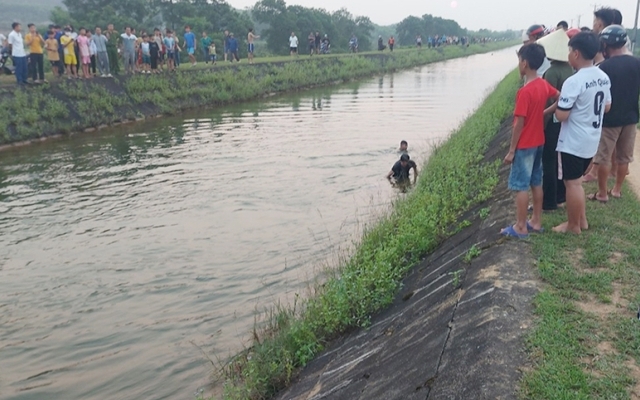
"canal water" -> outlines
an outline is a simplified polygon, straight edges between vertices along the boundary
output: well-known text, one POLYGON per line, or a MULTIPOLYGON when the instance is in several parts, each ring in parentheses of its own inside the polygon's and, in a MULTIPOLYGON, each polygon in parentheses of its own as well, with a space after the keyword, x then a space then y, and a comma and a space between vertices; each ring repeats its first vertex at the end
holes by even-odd
POLYGON ((291 301, 297 292, 303 294, 319 270, 343 256, 364 225, 376 219, 399 194, 383 178, 398 157, 397 148, 401 139, 408 140, 410 155, 421 165, 436 142, 443 140, 481 101, 491 88, 517 65, 513 49, 509 49, 430 65, 337 87, 314 90, 92 133, 75 135, 0 152, 0 399, 192 399, 200 389, 208 390, 212 368, 210 360, 223 359, 248 343, 256 311, 279 301, 291 301))

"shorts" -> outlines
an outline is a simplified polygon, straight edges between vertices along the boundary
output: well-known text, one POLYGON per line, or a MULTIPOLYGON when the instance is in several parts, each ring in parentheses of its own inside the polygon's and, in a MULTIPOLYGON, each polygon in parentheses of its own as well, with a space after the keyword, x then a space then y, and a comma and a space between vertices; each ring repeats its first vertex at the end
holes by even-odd
POLYGON ((150 55, 144 55, 142 56, 143 64, 151 64, 151 60, 150 55))
POLYGON ((50 63, 51 67, 59 67, 60 65, 60 61, 58 60, 50 60, 50 63))
POLYGON ((543 176, 542 162, 543 146, 516 150, 512 165, 508 183, 508 188, 513 191, 528 191, 530 187, 537 187, 542 185, 542 174, 543 176))
POLYGON ((594 163, 602 165, 610 166, 613 152, 616 151, 616 163, 621 164, 627 164, 634 161, 633 155, 636 135, 636 125, 627 125, 620 127, 603 127, 602 133, 597 152, 594 158, 594 163))
POLYGON ((166 54, 167 54, 167 58, 170 59, 174 59, 174 51, 169 50, 166 54))
POLYGON ((91 62, 91 57, 89 56, 81 56, 82 62, 82 64, 90 64, 91 62))
POLYGON ((248 44, 248 53, 254 53, 254 45, 255 44, 252 43, 248 44))
POLYGON ((591 164, 592 158, 585 159, 574 155, 562 152, 558 152, 558 180, 570 181, 580 179, 586 172, 591 164))
POLYGON ((296 52, 297 54, 297 47, 290 47, 290 52, 296 52))
POLYGON ((71 54, 65 54, 64 57, 64 63, 67 65, 77 65, 77 59, 74 53, 71 54))
POLYGON ((189 55, 193 55, 195 53, 195 49, 193 47, 189 47, 188 46, 187 51, 189 55))

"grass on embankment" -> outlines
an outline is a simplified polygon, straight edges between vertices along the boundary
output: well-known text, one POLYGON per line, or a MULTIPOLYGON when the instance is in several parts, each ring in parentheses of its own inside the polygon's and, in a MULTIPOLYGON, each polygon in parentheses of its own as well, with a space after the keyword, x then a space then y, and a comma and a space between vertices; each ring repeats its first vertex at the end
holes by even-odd
MULTIPOLYGON (((580 236, 546 233, 533 238, 533 251, 541 277, 547 286, 536 298, 535 307, 537 318, 536 326, 529 338, 529 349, 534 368, 525 374, 522 387, 522 397, 529 399, 619 399, 639 398, 640 394, 640 324, 636 317, 640 294, 640 203, 631 191, 626 188, 621 199, 611 199, 607 205, 589 201, 586 209, 591 228, 580 236)), ((560 223, 566 217, 561 210, 545 216, 543 221, 547 229, 560 223)), ((595 193, 595 185, 586 185, 586 193, 595 193)))
POLYGON ((50 84, 18 88, 12 86, 0 88, 0 145, 76 131, 163 114, 174 114, 190 108, 225 104, 255 99, 266 95, 344 81, 448 59, 496 50, 510 45, 510 43, 491 43, 486 45, 473 45, 469 47, 451 46, 437 50, 407 50, 390 53, 374 53, 313 57, 301 57, 278 62, 263 62, 252 66, 245 63, 200 69, 184 66, 176 73, 166 73, 159 75, 137 75, 130 77, 121 76, 115 79, 65 80, 50 84))
POLYGON ((368 326, 371 316, 392 302, 399 289, 401 280, 412 266, 416 265, 422 257, 432 251, 447 237, 463 226, 458 220, 461 214, 473 205, 489 199, 497 183, 498 164, 482 164, 486 147, 512 109, 515 92, 518 86, 518 76, 513 72, 502 82, 483 104, 446 142, 435 149, 424 168, 417 186, 405 199, 398 202, 390 214, 367 229, 351 258, 330 274, 324 283, 316 285, 314 294, 305 300, 296 297, 298 303, 292 308, 279 308, 273 311, 261 335, 256 334, 252 347, 230 361, 223 370, 225 380, 225 397, 232 399, 257 399, 268 398, 289 383, 296 369, 303 366, 322 350, 325 345, 340 334, 355 328, 368 326))

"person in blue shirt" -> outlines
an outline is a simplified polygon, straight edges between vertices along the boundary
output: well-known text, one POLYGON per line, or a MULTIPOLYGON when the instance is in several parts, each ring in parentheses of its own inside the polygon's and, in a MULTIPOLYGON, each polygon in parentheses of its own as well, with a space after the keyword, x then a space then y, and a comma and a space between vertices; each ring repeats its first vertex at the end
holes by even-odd
POLYGON ((236 38, 235 38, 233 33, 230 33, 228 39, 228 43, 229 61, 233 63, 234 57, 237 62, 241 62, 240 61, 238 54, 238 48, 239 46, 236 38))
POLYGON ((191 32, 191 28, 188 24, 185 28, 184 41, 184 46, 188 53, 189 59, 193 66, 197 65, 196 64, 195 52, 196 48, 196 40, 195 33, 191 32))

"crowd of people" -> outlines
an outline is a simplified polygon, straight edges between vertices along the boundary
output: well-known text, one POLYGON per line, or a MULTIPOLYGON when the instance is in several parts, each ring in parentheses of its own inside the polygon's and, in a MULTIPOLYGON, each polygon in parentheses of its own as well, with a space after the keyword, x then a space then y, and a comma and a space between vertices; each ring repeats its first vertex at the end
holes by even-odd
MULTIPOLYGON (((449 45, 457 45, 468 46, 470 42, 469 38, 465 36, 461 37, 456 36, 438 35, 433 36, 428 36, 426 47, 431 48, 437 48, 449 45)), ((388 48, 392 53, 393 51, 396 40, 394 36, 390 36, 385 46, 383 37, 380 35, 378 38, 378 43, 377 47, 379 51, 383 51, 388 48)), ((420 49, 423 45, 422 35, 417 34, 415 38, 415 45, 420 49)), ((473 43, 485 43, 489 40, 486 38, 479 39, 475 39, 473 43)))
MULTIPOLYGON (((69 24, 63 28, 57 25, 50 25, 44 37, 34 24, 29 24, 27 33, 23 35, 22 25, 16 22, 12 24, 12 30, 8 36, 0 35, 0 53, 5 61, 10 56, 13 63, 13 70, 18 84, 41 83, 45 82, 44 69, 45 56, 51 67, 54 77, 66 77, 70 79, 88 79, 99 76, 107 78, 119 73, 121 61, 126 74, 150 74, 176 70, 181 64, 181 53, 185 51, 189 62, 193 67, 197 64, 196 51, 200 50, 205 64, 217 64, 217 52, 216 43, 206 32, 202 32, 199 40, 188 25, 184 27, 184 31, 180 37, 171 29, 136 32, 135 28, 127 26, 122 33, 115 30, 113 24, 109 24, 104 31, 100 26, 90 29, 82 27, 77 30, 69 24)), ((232 32, 225 31, 223 38, 223 55, 225 61, 240 62, 238 40, 232 32)), ((254 62, 255 40, 260 37, 250 29, 247 35, 247 47, 249 64, 254 62)))
POLYGON ((502 235, 525 239, 529 234, 542 232, 541 213, 566 207, 567 221, 553 228, 554 232, 579 234, 589 228, 586 212, 586 201, 597 201, 603 203, 622 196, 622 185, 629 171, 628 166, 633 161, 636 127, 639 121, 640 71, 640 60, 633 55, 628 47, 627 31, 622 26, 622 13, 611 8, 602 8, 594 12, 593 28, 570 28, 564 20, 552 31, 541 25, 532 25, 523 36, 524 45, 518 51, 518 66, 525 83, 516 96, 512 138, 504 163, 511 165, 508 188, 516 193, 516 223, 501 230, 502 235), (598 190, 586 197, 582 184, 590 180, 598 181, 598 190), (616 180, 613 187, 608 187, 611 176, 616 180), (529 206, 529 189, 534 203, 529 206))

